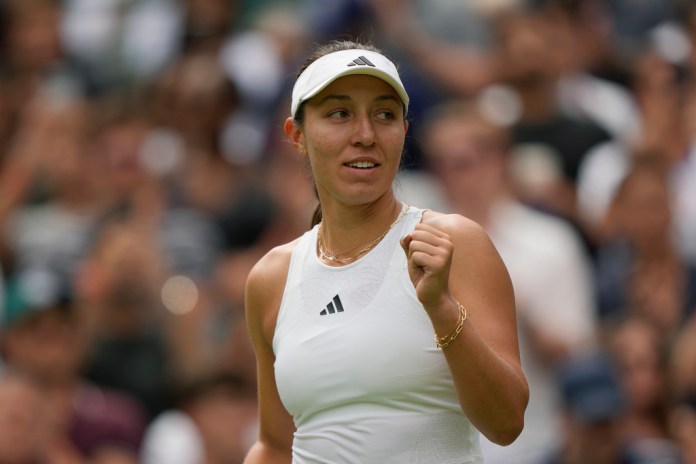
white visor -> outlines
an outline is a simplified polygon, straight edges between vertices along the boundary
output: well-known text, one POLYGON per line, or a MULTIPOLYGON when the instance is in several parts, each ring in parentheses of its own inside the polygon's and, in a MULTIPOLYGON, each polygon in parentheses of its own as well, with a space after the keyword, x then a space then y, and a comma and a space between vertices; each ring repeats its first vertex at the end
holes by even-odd
POLYGON ((294 86, 292 94, 291 113, 293 117, 302 102, 306 101, 320 92, 335 80, 344 76, 358 74, 372 75, 385 81, 393 87, 403 102, 405 113, 408 111, 409 97, 401 81, 395 65, 383 55, 371 51, 359 49, 350 49, 331 53, 318 59, 308 66, 299 76, 294 86))

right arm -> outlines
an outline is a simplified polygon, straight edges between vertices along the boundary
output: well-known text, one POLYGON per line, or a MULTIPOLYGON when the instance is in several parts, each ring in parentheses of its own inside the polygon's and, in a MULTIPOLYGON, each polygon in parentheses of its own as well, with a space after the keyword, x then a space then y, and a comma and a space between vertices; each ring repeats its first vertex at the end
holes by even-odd
POLYGON ((292 457, 292 441, 295 428, 292 418, 282 404, 277 389, 274 372, 275 357, 271 343, 288 270, 291 251, 291 245, 274 249, 265 256, 254 266, 247 279, 245 300, 247 324, 256 355, 258 376, 259 434, 258 438, 245 459, 244 464, 290 464, 292 457))

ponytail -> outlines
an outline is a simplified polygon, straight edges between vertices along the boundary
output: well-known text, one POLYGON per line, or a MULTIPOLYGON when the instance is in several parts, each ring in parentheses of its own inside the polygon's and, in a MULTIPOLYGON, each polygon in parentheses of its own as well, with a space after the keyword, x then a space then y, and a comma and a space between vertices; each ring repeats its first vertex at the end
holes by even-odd
POLYGON ((322 221, 322 213, 321 204, 319 203, 316 208, 312 216, 311 226, 312 228, 318 224, 322 221))

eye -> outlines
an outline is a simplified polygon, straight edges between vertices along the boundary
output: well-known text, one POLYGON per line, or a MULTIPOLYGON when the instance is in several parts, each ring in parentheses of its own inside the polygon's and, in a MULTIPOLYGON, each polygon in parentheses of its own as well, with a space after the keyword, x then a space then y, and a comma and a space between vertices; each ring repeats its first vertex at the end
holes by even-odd
POLYGON ((328 117, 332 119, 338 119, 336 120, 345 119, 350 116, 349 115, 349 114, 346 110, 342 109, 339 109, 329 112, 328 117))
POLYGON ((377 114, 377 118, 383 120, 395 120, 396 116, 394 112, 390 110, 380 110, 377 114))

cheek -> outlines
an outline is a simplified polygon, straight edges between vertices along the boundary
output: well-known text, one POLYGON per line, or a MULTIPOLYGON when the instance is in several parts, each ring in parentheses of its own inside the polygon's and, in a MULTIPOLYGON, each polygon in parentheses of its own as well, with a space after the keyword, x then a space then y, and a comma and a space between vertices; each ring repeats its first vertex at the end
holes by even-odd
POLYGON ((309 164, 310 169, 313 174, 323 171, 327 169, 328 161, 326 153, 321 147, 311 146, 307 148, 309 152, 307 156, 307 160, 309 164))
POLYGON ((327 161, 333 156, 340 152, 347 143, 346 138, 341 136, 336 130, 332 132, 315 130, 306 134, 304 138, 306 153, 313 168, 327 161))
POLYGON ((386 136, 387 140, 386 141, 387 147, 393 147, 394 151, 397 152, 398 156, 401 156, 404 148, 405 143, 405 139, 406 133, 404 129, 400 128, 396 128, 392 131, 389 131, 386 136))

